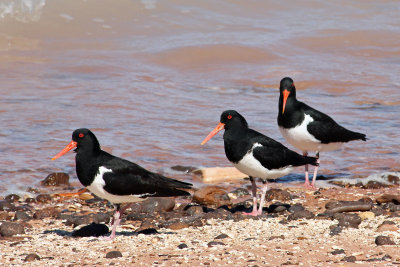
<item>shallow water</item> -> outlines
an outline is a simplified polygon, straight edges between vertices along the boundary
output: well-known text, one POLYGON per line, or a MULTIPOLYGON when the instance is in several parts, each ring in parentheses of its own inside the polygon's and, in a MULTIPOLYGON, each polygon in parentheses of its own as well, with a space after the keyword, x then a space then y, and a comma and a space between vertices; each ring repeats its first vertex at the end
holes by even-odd
MULTIPOLYGON (((153 171, 161 171, 171 176, 192 179, 186 175, 173 172, 168 167, 175 165, 204 166, 230 166, 223 152, 222 133, 203 146, 199 144, 216 125, 223 110, 236 109, 245 116, 251 127, 287 145, 279 133, 276 121, 278 109, 278 88, 280 79, 286 76, 294 78, 298 91, 297 95, 299 99, 328 114, 347 128, 368 134, 368 142, 351 142, 338 151, 322 153, 320 174, 351 177, 365 177, 372 173, 399 170, 400 135, 398 130, 400 125, 400 6, 397 1, 384 1, 374 2, 359 0, 330 2, 318 0, 308 1, 168 1, 146 0, 139 1, 83 0, 68 1, 52 0, 7 0, 0 4, 0 110, 2 126, 0 130, 0 195, 24 190, 29 186, 38 186, 40 180, 53 171, 66 171, 75 178, 73 152, 55 161, 49 160, 70 141, 72 130, 85 126, 93 130, 105 150, 133 161, 153 171)), ((295 171, 300 174, 304 169, 300 168, 295 171)), ((292 180, 301 180, 297 174, 292 180)))

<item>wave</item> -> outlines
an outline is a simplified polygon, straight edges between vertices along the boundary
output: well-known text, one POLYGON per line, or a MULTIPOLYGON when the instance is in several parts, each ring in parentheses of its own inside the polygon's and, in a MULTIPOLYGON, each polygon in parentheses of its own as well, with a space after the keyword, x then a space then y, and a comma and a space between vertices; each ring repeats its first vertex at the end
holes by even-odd
POLYGON ((38 21, 41 16, 43 8, 46 4, 46 0, 3 0, 0 4, 0 20, 10 19, 15 20, 21 22, 27 22, 38 21))

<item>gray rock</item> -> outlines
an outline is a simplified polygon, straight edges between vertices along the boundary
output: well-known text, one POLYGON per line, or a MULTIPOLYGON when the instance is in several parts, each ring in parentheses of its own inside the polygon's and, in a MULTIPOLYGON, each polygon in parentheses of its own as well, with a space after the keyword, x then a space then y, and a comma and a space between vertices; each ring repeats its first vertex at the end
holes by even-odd
POLYGON ((0 226, 0 232, 1 236, 8 237, 10 237, 19 234, 25 234, 24 226, 22 224, 11 222, 3 222, 0 226))
POLYGON ((358 227, 361 222, 361 217, 356 214, 349 214, 337 213, 332 217, 335 219, 339 221, 339 226, 346 227, 358 228, 358 227))
POLYGON ((387 236, 381 236, 383 235, 376 237, 375 241, 376 245, 380 246, 383 245, 396 245, 394 241, 389 237, 387 236))
POLYGON ((119 251, 111 251, 107 253, 105 257, 108 258, 115 258, 122 257, 122 253, 119 251))

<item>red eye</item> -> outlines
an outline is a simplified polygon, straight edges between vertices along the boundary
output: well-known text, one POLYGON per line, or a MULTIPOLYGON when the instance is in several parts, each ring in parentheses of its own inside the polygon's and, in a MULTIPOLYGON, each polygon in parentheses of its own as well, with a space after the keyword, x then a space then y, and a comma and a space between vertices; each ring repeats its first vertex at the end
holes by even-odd
POLYGON ((228 115, 227 117, 229 120, 232 119, 232 115, 228 115))
POLYGON ((78 136, 81 138, 85 137, 84 136, 83 132, 82 134, 81 132, 78 136))

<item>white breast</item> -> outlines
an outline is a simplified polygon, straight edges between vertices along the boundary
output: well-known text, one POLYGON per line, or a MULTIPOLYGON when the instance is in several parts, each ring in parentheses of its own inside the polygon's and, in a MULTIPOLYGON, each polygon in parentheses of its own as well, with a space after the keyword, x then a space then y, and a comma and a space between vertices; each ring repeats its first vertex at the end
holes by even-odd
POLYGON ((234 165, 238 170, 248 175, 256 178, 269 179, 275 179, 286 175, 290 173, 292 169, 291 166, 286 167, 278 169, 270 170, 261 165, 261 164, 253 155, 253 149, 263 145, 256 143, 248 153, 244 156, 242 160, 235 164, 234 165))
POLYGON ((123 195, 125 196, 114 195, 109 193, 104 190, 105 182, 103 178, 103 175, 108 172, 112 172, 112 170, 107 168, 103 166, 101 166, 98 171, 98 173, 95 177, 94 181, 88 186, 87 187, 88 190, 94 194, 99 197, 107 200, 113 203, 121 203, 138 202, 146 200, 144 199, 146 198, 141 198, 139 197, 143 195, 123 195))
POLYGON ((318 152, 335 150, 340 148, 343 143, 336 142, 336 143, 323 144, 307 131, 307 127, 309 123, 315 120, 309 115, 305 113, 305 118, 301 124, 293 128, 288 129, 281 127, 279 127, 282 135, 287 141, 289 143, 293 146, 305 152, 318 152))

